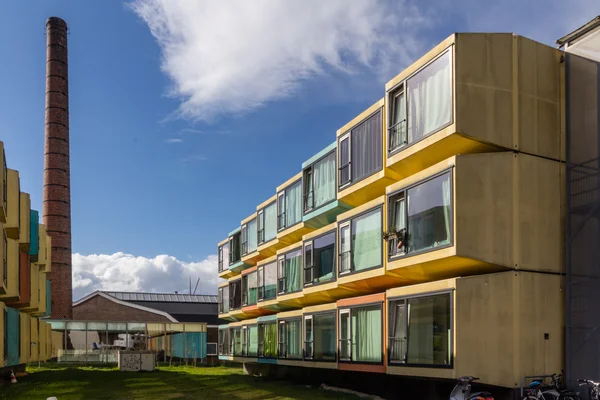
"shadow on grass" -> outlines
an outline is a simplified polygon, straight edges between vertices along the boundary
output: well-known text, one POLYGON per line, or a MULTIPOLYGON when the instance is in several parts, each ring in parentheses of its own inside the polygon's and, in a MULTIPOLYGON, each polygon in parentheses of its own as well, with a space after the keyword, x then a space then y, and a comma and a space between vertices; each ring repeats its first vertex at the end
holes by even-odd
POLYGON ((66 367, 57 364, 38 368, 29 368, 27 377, 20 378, 17 384, 7 384, 0 391, 0 399, 43 399, 54 396, 61 400, 105 399, 116 400, 205 399, 217 399, 221 398, 246 400, 265 399, 281 400, 286 399, 310 400, 331 399, 357 399, 352 396, 342 396, 338 393, 325 392, 317 388, 312 388, 288 382, 270 380, 262 378, 243 375, 241 368, 215 367, 160 367, 156 372, 121 372, 114 368, 90 367, 66 367))

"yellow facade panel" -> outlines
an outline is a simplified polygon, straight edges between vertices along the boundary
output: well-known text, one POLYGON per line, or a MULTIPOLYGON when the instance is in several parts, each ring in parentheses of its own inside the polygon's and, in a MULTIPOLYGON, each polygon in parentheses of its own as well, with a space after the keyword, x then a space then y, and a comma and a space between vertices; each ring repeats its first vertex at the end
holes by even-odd
POLYGON ((20 236, 19 227, 20 229, 20 214, 19 210, 20 206, 20 185, 19 174, 17 171, 9 169, 7 172, 8 187, 7 185, 7 220, 5 226, 7 236, 12 239, 19 240, 20 236))
POLYGON ((39 331, 39 323, 37 318, 31 317, 30 321, 31 333, 30 335, 31 341, 30 357, 29 362, 37 362, 39 359, 40 350, 39 331))
POLYGON ((2 302, 0 302, 0 332, 3 334, 0 334, 0 360, 5 360, 4 350, 5 346, 5 340, 8 340, 7 339, 4 334, 5 330, 4 322, 5 324, 4 312, 6 308, 6 305, 2 302))
POLYGON ((47 227, 43 224, 39 224, 39 240, 38 259, 37 264, 45 267, 47 263, 46 255, 47 251, 47 227))
POLYGON ((20 363, 24 364, 29 362, 31 355, 31 317, 27 314, 21 311, 20 316, 20 332, 19 330, 20 338, 20 363))
POLYGON ((8 184, 6 162, 6 158, 4 146, 3 142, 0 142, 0 223, 5 223, 7 216, 7 209, 6 204, 7 200, 4 188, 8 189, 8 184))
POLYGON ((6 243, 7 249, 7 274, 5 282, 5 293, 0 295, 0 299, 4 301, 18 301, 20 292, 19 281, 19 245, 17 240, 7 239, 6 243))
POLYGON ((52 267, 51 269, 52 263, 51 251, 52 245, 52 237, 50 236, 46 236, 46 264, 44 270, 47 273, 52 271, 52 267))
POLYGON ((59 353, 60 352, 65 349, 64 340, 64 336, 63 332, 55 331, 51 331, 51 358, 55 358, 58 357, 59 353))
POLYGON ((38 302, 37 313, 41 315, 45 315, 47 310, 47 305, 46 303, 47 297, 46 288, 47 290, 46 281, 46 273, 42 273, 38 271, 38 289, 39 297, 38 302))
POLYGON ((20 193, 20 228, 19 232, 20 236, 19 240, 19 244, 21 251, 29 252, 30 246, 30 207, 31 203, 30 199, 30 195, 26 193, 20 193))

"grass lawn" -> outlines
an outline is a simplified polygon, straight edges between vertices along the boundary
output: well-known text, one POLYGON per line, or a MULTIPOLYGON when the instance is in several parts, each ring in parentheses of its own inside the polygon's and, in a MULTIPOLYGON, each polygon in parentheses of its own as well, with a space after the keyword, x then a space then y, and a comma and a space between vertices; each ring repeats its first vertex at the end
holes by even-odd
POLYGON ((356 397, 323 391, 315 387, 307 387, 287 382, 268 380, 264 378, 243 375, 241 369, 221 367, 160 367, 158 371, 145 373, 121 372, 115 368, 79 367, 67 367, 60 365, 50 365, 39 368, 28 368, 29 375, 18 379, 17 385, 8 383, 0 388, 0 399, 14 400, 19 399, 43 400, 54 395, 59 400, 80 400, 97 399, 111 400, 207 399, 304 399, 317 400, 324 399, 356 399, 356 397))

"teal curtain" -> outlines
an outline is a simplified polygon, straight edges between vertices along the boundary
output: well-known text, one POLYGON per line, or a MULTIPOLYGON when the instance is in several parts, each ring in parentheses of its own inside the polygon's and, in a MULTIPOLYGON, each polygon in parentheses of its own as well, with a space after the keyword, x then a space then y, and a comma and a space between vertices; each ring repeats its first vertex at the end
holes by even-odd
POLYGON ((314 165, 314 207, 317 208, 335 199, 336 193, 335 183, 336 169, 335 152, 334 152, 314 165))
POLYGON ((382 362, 382 315, 381 306, 371 306, 373 307, 356 308, 352 310, 352 361, 365 362, 382 362))
POLYGON ((302 213, 302 191, 301 182, 297 182, 297 183, 287 188, 285 193, 285 197, 286 227, 289 227, 301 221, 302 213))
POLYGON ((247 352, 248 356, 252 357, 252 356, 256 357, 258 352, 258 328, 256 325, 248 328, 249 334, 249 339, 247 352))
POLYGON ((275 202, 268 206, 264 209, 265 231, 265 243, 275 238, 277 233, 277 225, 276 204, 275 202))
POLYGON ((381 250, 382 242, 381 210, 379 209, 357 218, 352 221, 352 258, 354 270, 358 271, 381 265, 382 265, 382 254, 381 250))
POLYGON ((275 358, 277 355, 277 328, 276 323, 268 323, 263 326, 264 332, 264 348, 263 353, 264 357, 271 358, 275 358))
POLYGON ((255 272, 248 274, 247 278, 248 294, 248 305, 253 305, 257 303, 257 274, 258 273, 255 272))
POLYGON ((287 351, 287 358, 302 358, 302 329, 301 320, 295 320, 293 321, 288 321, 286 325, 287 325, 287 335, 286 339, 287 351))
POLYGON ((302 257, 301 250, 297 250, 286 255, 285 262, 286 292, 288 293, 300 290, 302 277, 301 278, 302 268, 302 257))
POLYGON ((257 249, 257 223, 256 219, 255 219, 247 223, 247 231, 248 249, 248 253, 251 253, 257 249))

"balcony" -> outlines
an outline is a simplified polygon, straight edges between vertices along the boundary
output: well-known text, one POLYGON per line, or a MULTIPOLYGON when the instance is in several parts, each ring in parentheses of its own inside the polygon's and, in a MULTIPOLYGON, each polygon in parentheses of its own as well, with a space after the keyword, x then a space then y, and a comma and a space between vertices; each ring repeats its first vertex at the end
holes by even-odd
POLYGON ((258 307, 264 311, 263 314, 273 313, 279 310, 277 299, 277 286, 278 282, 277 259, 277 255, 272 255, 274 256, 261 260, 257 265, 258 302, 258 307))
POLYGON ((218 274, 219 278, 225 279, 229 279, 235 275, 234 271, 229 269, 229 238, 228 238, 218 243, 218 274))
MULTIPOLYGON (((245 318, 249 318, 272 313, 264 308, 258 307, 258 301, 261 294, 264 290, 264 287, 259 287, 259 280, 261 284, 263 280, 259 278, 258 266, 255 266, 243 271, 242 276, 242 309, 245 318)), ((264 268, 261 268, 260 273, 264 275, 264 268)))
POLYGON ((316 229, 334 222, 337 216, 341 213, 351 208, 351 206, 337 200, 337 163, 336 150, 337 142, 334 142, 302 164, 303 174, 303 215, 302 219, 305 225, 316 229))
POLYGON ((394 236, 386 242, 387 272, 400 278, 400 284, 412 284, 473 274, 486 273, 510 269, 518 269, 556 273, 564 270, 564 236, 561 228, 564 224, 564 200, 560 195, 563 189, 564 169, 561 163, 520 153, 497 152, 455 156, 426 169, 387 188, 388 198, 387 231, 394 236))
POLYGON ((235 275, 240 274, 243 270, 249 267, 249 265, 245 264, 242 259, 242 234, 241 227, 240 227, 229 233, 229 264, 228 269, 235 275))
POLYGON ((30 236, 31 212, 30 195, 26 193, 20 193, 20 209, 19 207, 20 215, 19 246, 21 251, 29 252, 30 248, 30 236))
POLYGON ((242 261, 247 265, 256 265, 257 261, 264 257, 257 250, 258 242, 257 213, 254 213, 242 221, 241 228, 241 234, 242 248, 241 252, 242 256, 242 261))
POLYGON ((4 246, 3 257, 6 257, 5 267, 3 269, 3 280, 2 284, 4 287, 4 293, 0 295, 0 301, 6 302, 19 301, 19 279, 20 257, 19 246, 18 241, 10 239, 6 239, 4 246))
POLYGON ((387 312, 384 318, 391 318, 387 323, 387 374, 431 378, 454 379, 467 374, 475 368, 481 383, 511 388, 531 371, 553 371, 562 369, 562 351, 547 352, 547 348, 561 348, 564 338, 564 300, 561 294, 561 277, 557 275, 511 271, 451 279, 391 289, 386 292, 387 312), (529 356, 517 362, 505 354, 525 354, 529 356), (419 346, 407 346, 413 336, 418 336, 419 346), (532 345, 545 337, 545 346, 532 345), (529 329, 519 329, 525 325, 529 329))
POLYGON ((303 188, 302 173, 301 172, 277 188, 277 198, 276 202, 277 210, 277 240, 284 245, 289 245, 297 242, 301 240, 302 236, 313 229, 305 225, 303 218, 303 200, 302 192, 303 188))
POLYGON ((39 224, 39 246, 36 264, 39 265, 41 271, 46 272, 46 273, 51 271, 51 237, 47 235, 47 229, 45 224, 39 224))
POLYGON ((338 170, 337 183, 338 188, 337 201, 350 206, 358 206, 385 194, 385 187, 397 180, 398 174, 387 168, 384 162, 385 155, 384 140, 384 99, 381 99, 337 131, 337 166, 338 170))
POLYGON ((257 207, 257 234, 258 246, 257 250, 262 258, 266 258, 275 255, 277 250, 286 246, 277 237, 277 206, 276 202, 277 196, 275 195, 257 207))
POLYGON ((7 169, 7 180, 8 184, 7 193, 7 216, 5 225, 4 225, 7 237, 18 241, 20 238, 20 184, 19 175, 18 171, 7 169))
POLYGON ((302 250, 302 242, 301 241, 282 249, 277 252, 277 302, 276 304, 277 310, 287 310, 295 308, 300 308, 303 306, 302 281, 302 267, 303 263, 302 250))
POLYGON ((454 155, 507 150, 519 151, 552 159, 564 159, 564 136, 561 132, 560 51, 517 35, 468 33, 450 36, 386 84, 386 165, 403 179, 454 155))

